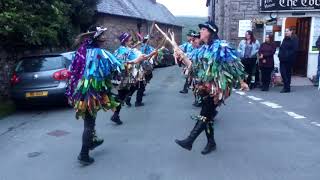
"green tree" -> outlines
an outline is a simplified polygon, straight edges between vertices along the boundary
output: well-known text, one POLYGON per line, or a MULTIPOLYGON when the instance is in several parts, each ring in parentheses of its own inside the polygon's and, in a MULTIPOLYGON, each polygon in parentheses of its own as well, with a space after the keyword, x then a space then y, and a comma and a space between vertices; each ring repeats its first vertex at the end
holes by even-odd
POLYGON ((12 49, 13 48, 31 49, 39 47, 65 47, 69 46, 74 35, 86 29, 92 22, 95 11, 97 0, 1 0, 0 5, 0 46, 6 48, 12 49))
POLYGON ((71 13, 70 15, 72 24, 75 29, 82 32, 87 30, 89 27, 94 21, 94 16, 96 12, 96 8, 98 1, 99 0, 64 0, 64 2, 71 5, 71 13))

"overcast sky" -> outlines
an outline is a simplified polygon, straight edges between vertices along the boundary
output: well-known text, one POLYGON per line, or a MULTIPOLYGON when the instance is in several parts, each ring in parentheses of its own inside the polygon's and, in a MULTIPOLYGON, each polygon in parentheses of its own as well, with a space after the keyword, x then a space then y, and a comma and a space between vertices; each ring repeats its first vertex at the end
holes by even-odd
POLYGON ((207 17, 208 15, 208 10, 206 6, 206 0, 158 0, 156 1, 164 5, 176 16, 196 16, 207 17))

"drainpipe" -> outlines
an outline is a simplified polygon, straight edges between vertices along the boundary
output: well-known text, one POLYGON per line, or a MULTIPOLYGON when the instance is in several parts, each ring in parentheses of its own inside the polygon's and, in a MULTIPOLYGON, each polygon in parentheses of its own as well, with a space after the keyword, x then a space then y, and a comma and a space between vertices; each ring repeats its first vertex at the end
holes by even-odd
POLYGON ((215 24, 215 6, 216 4, 215 0, 212 0, 212 20, 215 24))

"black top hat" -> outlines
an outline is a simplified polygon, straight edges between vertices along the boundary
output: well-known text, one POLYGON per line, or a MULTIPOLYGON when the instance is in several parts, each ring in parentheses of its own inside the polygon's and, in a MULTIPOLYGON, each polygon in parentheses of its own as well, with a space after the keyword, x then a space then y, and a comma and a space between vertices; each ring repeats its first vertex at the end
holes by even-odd
POLYGON ((129 33, 125 32, 123 32, 118 38, 122 44, 123 43, 126 42, 131 36, 129 33))
POLYGON ((195 38, 200 38, 200 33, 199 32, 195 32, 190 35, 195 38))
POLYGON ((197 32, 193 30, 189 30, 187 34, 187 36, 191 36, 192 38, 192 34, 195 34, 197 32))
POLYGON ((217 34, 219 30, 218 29, 217 25, 215 23, 211 22, 206 22, 198 25, 200 29, 202 28, 206 28, 210 31, 216 34, 217 34))

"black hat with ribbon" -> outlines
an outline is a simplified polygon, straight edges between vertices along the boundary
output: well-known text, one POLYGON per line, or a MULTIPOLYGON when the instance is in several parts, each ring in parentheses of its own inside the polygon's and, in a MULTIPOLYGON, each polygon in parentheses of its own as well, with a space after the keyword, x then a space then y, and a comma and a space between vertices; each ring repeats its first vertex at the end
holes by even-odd
POLYGON ((211 22, 206 22, 198 25, 200 29, 202 28, 206 28, 213 33, 217 34, 219 30, 215 23, 211 22))
POLYGON ((123 43, 127 41, 131 36, 129 33, 125 32, 123 32, 118 38, 121 43, 123 43))
POLYGON ((187 34, 187 36, 193 37, 192 36, 192 34, 195 34, 197 32, 193 30, 189 30, 187 34))
POLYGON ((191 37, 198 38, 200 38, 200 33, 199 32, 195 32, 191 34, 191 37))
POLYGON ((103 32, 107 31, 107 28, 101 26, 97 26, 95 31, 94 38, 94 39, 98 38, 102 33, 103 35, 103 32))

